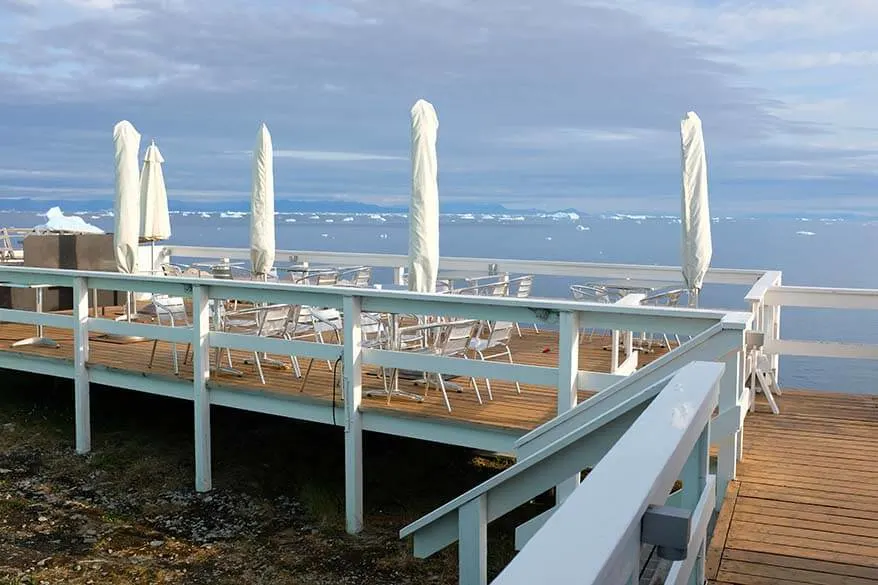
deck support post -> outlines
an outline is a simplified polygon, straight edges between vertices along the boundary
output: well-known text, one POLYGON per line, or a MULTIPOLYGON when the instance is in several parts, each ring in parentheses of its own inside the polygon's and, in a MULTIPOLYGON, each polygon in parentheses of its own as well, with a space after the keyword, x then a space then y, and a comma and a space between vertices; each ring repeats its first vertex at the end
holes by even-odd
POLYGON ((487 495, 483 494, 458 508, 459 581, 460 585, 487 585, 487 495))
MULTIPOLYGON (((718 451, 716 472, 717 478, 717 485, 716 510, 720 509, 729 482, 736 478, 736 464, 742 454, 743 430, 740 429, 728 437, 717 437, 718 451)), ((744 351, 743 336, 742 332, 740 349, 732 353, 725 358, 725 370, 720 382, 719 402, 718 406, 721 413, 739 405, 742 397, 743 383, 743 364, 742 355, 744 351)))
POLYGON ((344 332, 343 370, 342 374, 345 415, 344 427, 345 437, 345 505, 346 531, 351 534, 359 533, 363 527, 363 430, 360 406, 362 398, 362 344, 361 321, 361 297, 345 296, 343 300, 344 332))
POLYGON ((90 400, 90 385, 87 364, 89 357, 89 345, 88 330, 89 308, 88 298, 89 294, 87 279, 80 277, 75 277, 73 283, 73 305, 74 327, 73 333, 74 345, 74 378, 75 426, 75 440, 76 452, 80 454, 88 453, 91 449, 90 400))
MULTIPOLYGON (((580 324, 579 313, 573 312, 563 312, 560 316, 559 351, 558 366, 557 414, 560 415, 575 407, 577 402, 580 334, 580 324)), ((578 486, 580 481, 580 473, 577 474, 556 486, 556 506, 560 505, 578 486)))
POLYGON ((210 360, 209 337, 210 316, 209 288, 204 285, 192 285, 193 338, 192 340, 194 425, 195 465, 195 487, 198 492, 210 491, 212 487, 210 409, 210 401, 207 385, 210 375, 210 360))

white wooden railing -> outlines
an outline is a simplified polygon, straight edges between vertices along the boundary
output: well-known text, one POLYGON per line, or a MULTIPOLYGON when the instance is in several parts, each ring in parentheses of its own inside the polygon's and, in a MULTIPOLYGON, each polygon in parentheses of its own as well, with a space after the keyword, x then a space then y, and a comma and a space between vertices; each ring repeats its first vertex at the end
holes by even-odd
MULTIPOLYGON (((355 533, 362 527, 362 435, 364 420, 360 407, 362 396, 362 369, 364 364, 508 380, 557 388, 559 413, 574 407, 578 389, 602 389, 619 382, 619 376, 578 370, 579 325, 609 330, 663 332, 696 336, 728 321, 728 314, 719 311, 612 305, 563 300, 477 296, 441 295, 342 287, 313 287, 274 282, 238 281, 1 266, 0 282, 19 284, 42 284, 73 288, 73 315, 39 313, 0 308, 0 321, 34 324, 73 330, 74 363, 0 351, 0 366, 73 378, 76 409, 76 448, 81 454, 90 450, 89 384, 98 383, 193 400, 195 412, 195 455, 196 489, 211 489, 210 425, 209 406, 215 404, 268 412, 264 396, 212 386, 209 350, 213 347, 335 360, 341 356, 344 408, 340 423, 345 428, 347 529, 355 533), (449 316, 478 319, 559 324, 560 330, 558 367, 486 362, 363 348, 359 332, 361 311, 449 316), (239 299, 272 304, 299 304, 342 309, 344 316, 343 345, 332 345, 212 331, 210 307, 211 299, 239 299), (93 332, 155 339, 182 344, 193 343, 193 382, 147 377, 89 363, 89 334, 93 332), (89 315, 88 293, 90 289, 158 293, 192 298, 193 318, 191 327, 173 327, 96 318, 89 315)), ((332 421, 320 405, 307 405, 310 420, 332 421)), ((388 431, 377 425, 371 430, 388 431)))
POLYGON ((617 407, 614 416, 597 417, 559 436, 535 452, 518 460, 516 464, 440 509, 401 530, 401 537, 413 536, 415 556, 425 557, 458 539, 460 583, 468 585, 487 584, 487 523, 595 464, 587 478, 577 486, 494 582, 505 584, 562 583, 636 583, 640 566, 639 555, 644 538, 642 522, 650 507, 665 505, 676 479, 682 479, 683 491, 676 499, 692 516, 683 536, 657 518, 661 534, 646 542, 676 549, 686 557, 673 565, 668 583, 702 582, 707 525, 715 505, 715 479, 707 474, 711 415, 718 401, 724 364, 691 361, 671 376, 648 387, 649 403, 617 407))
MULTIPOLYGON (((443 271, 486 274, 508 273, 577 278, 612 279, 621 278, 665 282, 682 282, 680 266, 637 265, 543 260, 529 260, 494 258, 440 257, 439 270, 443 271)), ((400 277, 408 264, 408 255, 374 253, 289 250, 278 250, 276 254, 277 262, 332 266, 350 266, 359 265, 393 269, 400 277)), ((208 259, 250 260, 249 248, 238 248, 187 246, 169 244, 157 248, 159 261, 168 261, 174 257, 208 259)), ((766 270, 717 268, 710 268, 704 280, 706 284, 753 286, 765 274, 766 270)))
MULTIPOLYGON (((770 315, 779 314, 781 307, 793 307, 856 310, 878 310, 878 289, 829 288, 797 286, 780 286, 779 278, 776 285, 769 287, 763 299, 764 312, 770 315)), ((774 356, 784 355, 814 357, 878 360, 878 344, 781 339, 778 318, 773 323, 775 329, 774 334, 766 338, 764 345, 766 352, 774 356)))
POLYGON ((494 581, 498 585, 522 585, 539 582, 552 583, 573 582, 586 584, 635 583, 639 582, 641 544, 659 545, 659 552, 675 559, 665 583, 703 583, 708 524, 714 507, 715 477, 708 473, 711 414, 718 402, 719 386, 724 366, 716 363, 693 362, 680 369, 670 380, 582 483, 494 581), (673 485, 678 478, 682 480, 682 491, 674 498, 683 513, 664 509, 673 485))

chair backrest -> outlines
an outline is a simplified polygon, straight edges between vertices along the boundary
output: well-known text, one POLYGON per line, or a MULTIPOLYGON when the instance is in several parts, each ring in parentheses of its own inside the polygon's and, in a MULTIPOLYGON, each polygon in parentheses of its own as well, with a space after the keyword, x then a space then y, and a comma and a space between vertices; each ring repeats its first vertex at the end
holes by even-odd
POLYGON ((370 286, 372 275, 372 267, 364 266, 359 269, 356 274, 354 281, 355 286, 360 287, 366 287, 370 286))
POLYGON ((332 286, 338 284, 338 273, 334 271, 322 271, 315 274, 312 278, 312 284, 319 286, 332 286))
POLYGON ((174 297, 166 295, 153 295, 152 304, 158 324, 163 325, 188 326, 189 322, 188 315, 183 297, 174 297))
POLYGON ((515 324, 507 321, 495 321, 490 324, 490 332, 488 338, 487 347, 493 347, 499 345, 505 345, 509 343, 515 324))
POLYGON ((166 276, 183 276, 184 273, 181 267, 173 264, 165 263, 161 265, 162 272, 166 276))
POLYGON ((608 303, 610 302, 610 295, 608 290, 604 287, 592 285, 572 285, 570 289, 574 299, 593 302, 608 303))
POLYGON ((476 322, 468 320, 466 321, 456 321, 446 324, 437 348, 439 354, 448 357, 460 355, 464 355, 468 348, 474 333, 476 322))
POLYGON ((682 289, 674 289, 672 290, 666 290, 653 293, 642 299, 641 304, 650 305, 675 307, 678 306, 683 295, 689 291, 682 289))
POLYGON ((261 308, 259 315, 259 320, 260 326, 259 331, 259 335, 270 337, 282 336, 286 331, 290 315, 295 309, 289 305, 273 305, 261 308))
POLYGON ((509 289, 509 285, 508 281, 501 281, 499 282, 490 284, 486 288, 486 294, 492 296, 507 296, 509 289))
POLYGON ((518 278, 518 286, 516 292, 516 297, 522 298, 526 298, 530 296, 532 290, 533 280, 534 279, 533 275, 529 275, 518 278))
POLYGON ((386 333, 386 329, 382 315, 378 313, 364 313, 361 313, 361 323, 360 328, 363 341, 368 342, 383 341, 386 333))

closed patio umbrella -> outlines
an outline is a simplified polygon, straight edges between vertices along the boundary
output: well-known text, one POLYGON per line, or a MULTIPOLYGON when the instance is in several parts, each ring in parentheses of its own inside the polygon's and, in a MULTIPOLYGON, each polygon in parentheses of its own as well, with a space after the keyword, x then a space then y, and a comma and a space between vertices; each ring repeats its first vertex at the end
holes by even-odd
POLYGON ((408 290, 419 292, 435 292, 438 273, 439 257, 439 214, 436 147, 438 128, 438 118, 433 105, 424 100, 417 100, 411 111, 412 127, 411 131, 412 189, 409 213, 410 227, 408 270, 408 290))
POLYGON ((140 184, 138 158, 141 136, 130 122, 123 120, 115 125, 113 135, 115 155, 114 242, 115 257, 117 270, 124 273, 133 273, 137 271, 140 224, 140 184))
POLYGON ((162 167, 164 160, 154 140, 146 150, 140 177, 140 235, 143 240, 150 241, 152 246, 151 263, 150 269, 155 271, 155 264, 154 247, 155 241, 166 240, 171 237, 171 229, 166 188, 163 176, 162 167))
POLYGON ((690 305, 697 306, 699 293, 702 287, 704 278, 709 268, 712 256, 712 247, 707 176, 707 165, 701 120, 695 112, 688 112, 681 122, 682 168, 682 271, 685 284, 690 292, 690 305))
POLYGON ((275 259, 275 229, 273 159, 273 149, 270 134, 265 124, 261 124, 253 154, 250 231, 250 253, 253 274, 266 278, 271 273, 275 259))

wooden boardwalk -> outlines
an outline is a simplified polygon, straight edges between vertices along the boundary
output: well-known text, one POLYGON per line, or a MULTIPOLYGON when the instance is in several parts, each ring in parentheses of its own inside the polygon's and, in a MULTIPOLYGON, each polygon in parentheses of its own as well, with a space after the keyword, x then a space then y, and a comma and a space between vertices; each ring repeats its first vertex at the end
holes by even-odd
POLYGON ((738 468, 738 481, 730 486, 727 498, 717 521, 707 560, 709 582, 718 585, 791 585, 796 584, 855 585, 878 584, 878 397, 786 391, 780 399, 781 415, 774 416, 761 401, 745 423, 744 456, 738 468))
MULTIPOLYGON (((448 393, 453 411, 447 412, 439 389, 431 389, 423 402, 396 397, 388 404, 385 397, 364 397, 362 407, 364 411, 376 409, 397 413, 401 416, 427 417, 465 424, 500 428, 522 434, 553 418, 557 411, 556 388, 523 385, 520 396, 511 382, 491 381, 494 399, 489 401, 483 380, 478 380, 484 403, 479 404, 471 387, 464 381, 464 391, 448 393)), ((287 361, 285 368, 264 365, 266 384, 262 386, 253 366, 243 363, 253 355, 233 350, 233 366, 245 374, 240 377, 224 373, 212 373, 211 386, 282 395, 287 398, 315 401, 329 405, 334 400, 332 371, 326 361, 316 361, 305 387, 294 376, 287 356, 272 356, 287 361)), ((170 343, 159 342, 153 367, 148 367, 153 341, 119 343, 107 341, 99 334, 91 334, 90 339, 89 365, 136 372, 159 377, 174 377, 170 343)), ((58 349, 35 347, 10 347, 13 342, 34 335, 34 326, 0 322, 0 351, 43 356, 73 362, 72 330, 46 328, 46 335, 61 344, 58 349)), ((558 332, 536 332, 522 325, 522 338, 514 334, 511 349, 516 363, 556 367, 558 355, 558 332)), ((609 338, 596 336, 590 342, 584 334, 580 350, 580 369, 608 373, 610 364, 609 338)), ((364 393, 383 388, 383 382, 377 375, 377 368, 365 366, 363 379, 364 393)), ((186 345, 178 345, 181 379, 192 380, 192 364, 182 364, 186 345)), ((644 366, 667 351, 658 347, 653 353, 641 353, 639 365, 644 366)), ((423 394, 423 388, 415 386, 411 381, 400 380, 401 390, 423 394)), ((309 360, 300 358, 299 362, 304 373, 309 360)), ((580 392, 580 399, 588 398, 591 392, 580 392)), ((339 391, 334 398, 340 402, 339 391)))

